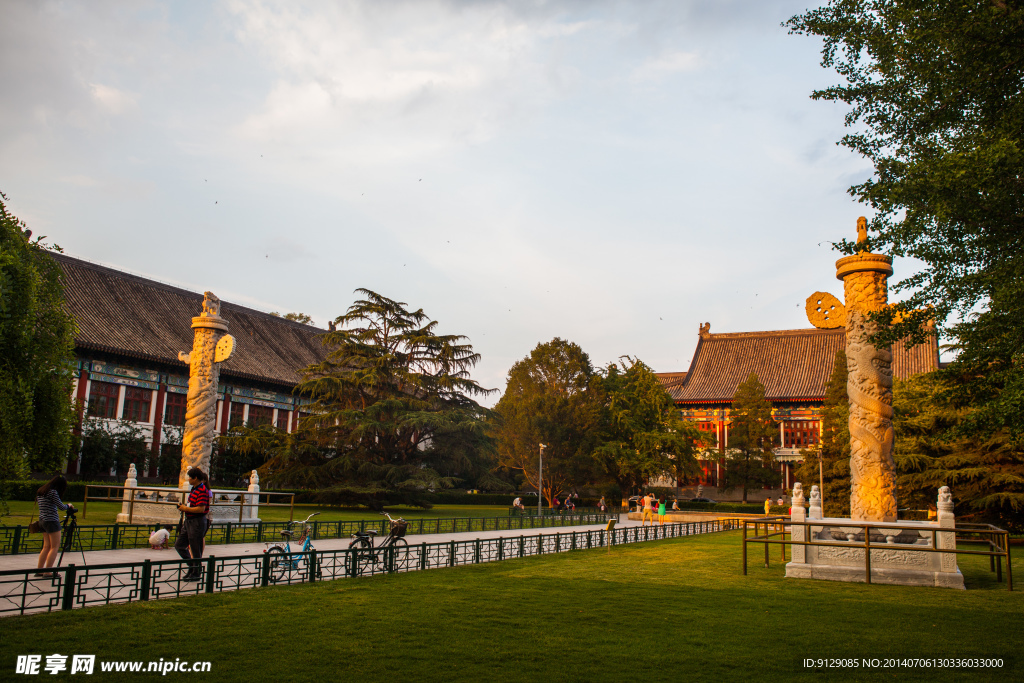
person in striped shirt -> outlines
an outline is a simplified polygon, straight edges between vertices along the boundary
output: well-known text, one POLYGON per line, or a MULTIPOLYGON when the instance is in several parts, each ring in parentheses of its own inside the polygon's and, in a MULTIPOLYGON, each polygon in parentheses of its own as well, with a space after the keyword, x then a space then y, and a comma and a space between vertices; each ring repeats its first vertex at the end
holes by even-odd
POLYGON ((182 580, 186 581, 200 581, 202 573, 201 560, 205 535, 207 530, 207 516, 210 507, 211 493, 206 483, 207 475, 196 467, 187 471, 189 483, 192 487, 187 502, 178 506, 179 510, 185 514, 174 547, 183 559, 188 560, 189 570, 182 580))
MULTIPOLYGON (((62 502, 61 497, 65 492, 67 487, 67 481, 63 475, 58 474, 37 490, 36 500, 39 510, 39 521, 43 529, 43 545, 38 560, 37 569, 47 569, 53 566, 60 546, 61 532, 61 525, 59 511, 68 510, 75 511, 74 506, 62 502)), ((46 578, 53 577, 52 573, 39 571, 34 575, 46 578)))

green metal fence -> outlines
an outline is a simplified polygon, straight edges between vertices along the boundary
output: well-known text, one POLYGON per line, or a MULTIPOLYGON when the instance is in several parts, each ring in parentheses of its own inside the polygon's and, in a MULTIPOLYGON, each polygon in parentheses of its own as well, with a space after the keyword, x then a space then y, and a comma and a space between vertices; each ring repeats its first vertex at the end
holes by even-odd
MULTIPOLYGON (((560 510, 545 507, 541 509, 541 516, 562 516, 570 514, 614 514, 618 512, 618 509, 612 510, 610 507, 602 511, 599 507, 593 506, 578 506, 571 512, 567 510, 558 511, 560 510)), ((526 504, 522 510, 512 507, 508 508, 508 512, 509 516, 538 516, 536 504, 535 503, 532 507, 526 504)))
MULTIPOLYGON (((527 517, 433 518, 408 520, 407 534, 464 533, 479 531, 504 531, 604 523, 616 515, 583 513, 539 517, 527 517)), ((79 525, 83 551, 93 551, 147 547, 150 534, 163 525, 157 524, 116 524, 112 525, 79 525)), ((207 545, 260 542, 280 539, 279 532, 289 527, 287 522, 231 523, 213 524, 206 537, 207 545)), ((389 533, 389 521, 382 519, 351 521, 310 521, 313 539, 347 538, 357 531, 376 530, 382 535, 389 533)), ((29 536, 26 526, 13 526, 0 526, 0 555, 37 553, 41 551, 42 535, 29 536)))
POLYGON ((269 553, 230 557, 207 557, 202 559, 203 573, 200 582, 190 583, 183 580, 188 568, 186 560, 175 560, 81 566, 72 564, 52 570, 54 576, 46 578, 35 577, 36 569, 0 571, 0 616, 74 609, 95 605, 141 601, 286 584, 313 582, 498 561, 508 559, 680 537, 739 528, 738 520, 715 520, 711 521, 582 531, 432 543, 365 550, 346 549, 292 554, 286 566, 269 553))

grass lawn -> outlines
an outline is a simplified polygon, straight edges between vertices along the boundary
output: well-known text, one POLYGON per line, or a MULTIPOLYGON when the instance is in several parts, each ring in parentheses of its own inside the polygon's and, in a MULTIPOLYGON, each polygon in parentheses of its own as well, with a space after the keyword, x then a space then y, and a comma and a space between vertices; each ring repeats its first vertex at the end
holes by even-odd
MULTIPOLYGON (((508 516, 508 506, 439 505, 428 510, 406 506, 392 506, 385 508, 393 516, 402 516, 406 519, 468 517, 487 517, 508 516)), ((309 505, 295 505, 294 517, 299 520, 305 519, 310 513, 320 511, 317 521, 362 520, 379 518, 379 514, 366 508, 344 508, 309 505)), ((89 502, 86 518, 79 515, 79 523, 84 525, 113 524, 122 504, 111 502, 89 502)), ((0 525, 28 524, 37 513, 34 502, 29 501, 9 501, 10 515, 0 517, 0 525)), ((265 521, 287 521, 289 517, 289 507, 261 507, 259 515, 265 521)), ((81 511, 82 501, 69 501, 81 511)))
MULTIPOLYGON (((521 681, 751 681, 836 680, 1007 681, 1024 679, 1019 641, 1024 621, 1024 594, 994 583, 983 560, 960 556, 969 591, 783 579, 784 567, 777 561, 768 569, 751 564, 749 576, 741 576, 739 533, 734 532, 465 567, 94 608, 46 615, 4 618, 0 647, 0 670, 11 673, 18 653, 97 654, 97 660, 181 658, 211 661, 216 680, 521 681), (1003 670, 957 672, 928 669, 810 671, 802 667, 803 658, 947 657, 1003 657, 1003 670)), ((157 677, 133 674, 134 681, 157 677)))

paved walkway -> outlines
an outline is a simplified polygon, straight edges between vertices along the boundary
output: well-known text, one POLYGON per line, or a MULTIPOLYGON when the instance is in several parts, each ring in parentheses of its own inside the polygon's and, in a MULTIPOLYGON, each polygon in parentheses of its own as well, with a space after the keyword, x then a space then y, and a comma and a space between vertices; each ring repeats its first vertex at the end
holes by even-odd
MULTIPOLYGON (((471 541, 475 539, 532 537, 540 535, 551 536, 579 531, 589 531, 605 528, 605 523, 571 526, 542 528, 530 530, 505 530, 413 535, 405 536, 410 545, 425 543, 432 544, 453 541, 471 541)), ((84 566, 141 562, 147 559, 154 561, 176 560, 180 558, 172 547, 162 551, 148 548, 90 551, 83 553, 76 551, 67 551, 64 556, 64 566, 73 563, 79 567, 84 566)), ((263 553, 266 542, 209 545, 205 548, 204 557, 214 556, 219 558, 240 556, 263 553)), ((0 570, 28 569, 37 567, 38 554, 0 555, 0 570)), ((351 541, 350 537, 334 539, 320 539, 313 542, 317 551, 346 549, 351 541)), ((639 522, 621 520, 615 528, 640 526, 639 522)))
MULTIPOLYGON (((290 560, 284 554, 269 563, 258 560, 265 548, 264 542, 210 546, 206 547, 202 582, 185 582, 186 567, 174 550, 132 549, 85 552, 84 563, 81 551, 65 554, 65 565, 76 565, 48 577, 39 578, 23 570, 35 568, 37 555, 0 556, 0 576, 0 616, 6 616, 131 601, 165 599, 201 593, 230 591, 267 585, 332 580, 355 576, 482 563, 601 545, 606 542, 604 535, 585 533, 604 530, 604 523, 530 530, 506 530, 407 536, 408 547, 399 552, 317 555, 316 571, 310 571, 308 557, 300 556, 290 560), (152 564, 140 566, 147 558, 152 564)), ((649 532, 631 532, 624 536, 621 530, 643 526, 635 521, 627 521, 619 530, 615 543, 630 543, 713 531, 710 525, 699 524, 656 526, 649 532)), ((350 538, 315 540, 318 552, 347 549, 350 538)))

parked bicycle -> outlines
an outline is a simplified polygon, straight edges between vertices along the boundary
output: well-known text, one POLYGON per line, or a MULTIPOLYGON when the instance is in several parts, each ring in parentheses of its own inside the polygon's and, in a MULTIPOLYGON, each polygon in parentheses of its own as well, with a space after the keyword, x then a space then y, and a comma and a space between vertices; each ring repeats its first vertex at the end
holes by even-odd
POLYGON ((388 513, 384 512, 390 523, 390 532, 382 541, 379 546, 374 547, 374 540, 378 532, 374 530, 359 531, 351 535, 353 539, 348 547, 350 551, 348 557, 350 575, 358 575, 363 573, 374 565, 381 564, 384 571, 405 571, 411 568, 413 561, 413 556, 404 537, 409 524, 402 518, 394 519, 388 513))
MULTIPOLYGON (((291 528, 295 522, 289 522, 286 529, 280 531, 283 541, 266 543, 266 559, 269 563, 270 580, 275 583, 281 581, 287 575, 300 570, 300 561, 305 563, 306 573, 310 570, 311 555, 302 553, 310 553, 315 550, 311 542, 312 528, 308 523, 310 519, 321 513, 315 512, 301 522, 300 535, 296 539, 291 528), (292 540, 302 543, 300 550, 295 552, 291 550, 290 544, 292 540)), ((321 577, 321 571, 318 565, 315 570, 317 579, 321 577)))

